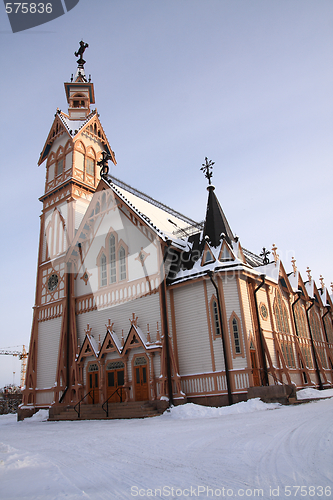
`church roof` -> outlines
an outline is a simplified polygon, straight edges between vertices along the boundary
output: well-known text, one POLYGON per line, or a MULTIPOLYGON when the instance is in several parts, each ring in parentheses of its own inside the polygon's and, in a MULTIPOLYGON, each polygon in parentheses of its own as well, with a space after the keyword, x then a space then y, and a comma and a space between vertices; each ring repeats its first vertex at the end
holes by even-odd
POLYGON ((121 196, 147 223, 155 228, 165 240, 169 239, 175 243, 183 238, 185 234, 179 235, 181 229, 184 231, 190 227, 196 228, 199 224, 195 221, 176 211, 164 204, 139 191, 118 179, 111 177, 109 183, 113 190, 121 196))

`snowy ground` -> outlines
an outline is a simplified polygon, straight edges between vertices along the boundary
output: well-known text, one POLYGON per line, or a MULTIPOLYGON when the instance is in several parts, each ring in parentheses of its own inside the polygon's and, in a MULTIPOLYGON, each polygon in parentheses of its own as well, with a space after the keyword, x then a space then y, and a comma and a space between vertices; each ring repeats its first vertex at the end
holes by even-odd
MULTIPOLYGON (((150 498, 226 498, 230 497, 259 498, 333 498, 333 399, 325 399, 297 406, 270 405, 254 400, 222 408, 207 408, 189 404, 172 409, 170 413, 155 418, 130 420, 63 422, 45 422, 45 411, 41 411, 31 419, 16 423, 16 415, 0 416, 0 500, 79 500, 96 500, 150 498)), ((319 391, 307 390, 300 392, 299 397, 333 396, 333 390, 319 391)))

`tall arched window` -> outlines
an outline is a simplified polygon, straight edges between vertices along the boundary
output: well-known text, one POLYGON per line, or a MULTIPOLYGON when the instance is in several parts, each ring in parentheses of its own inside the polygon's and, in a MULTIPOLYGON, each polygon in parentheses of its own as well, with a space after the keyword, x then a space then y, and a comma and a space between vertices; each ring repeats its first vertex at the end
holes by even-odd
POLYGON ((301 303, 297 302, 295 308, 295 316, 297 328, 297 334, 301 337, 306 338, 310 337, 308 335, 308 330, 306 325, 306 321, 305 314, 303 308, 300 304, 301 303))
POLYGON ((107 272, 106 257, 104 253, 101 256, 100 264, 101 280, 101 286, 106 286, 107 284, 107 272))
POLYGON ((215 336, 220 336, 221 334, 220 322, 219 317, 218 305, 216 300, 214 296, 213 299, 211 303, 212 319, 213 327, 215 336))
POLYGON ((115 237, 112 233, 109 239, 109 247, 110 267, 110 283, 115 283, 116 281, 116 244, 115 237))
MULTIPOLYGON (((287 309, 282 299, 281 294, 278 290, 276 296, 274 303, 274 312, 276 320, 277 329, 279 333, 290 334, 289 326, 287 309)), ((286 365, 292 368, 296 367, 295 361, 293 344, 290 339, 286 340, 281 334, 280 339, 280 343, 283 356, 286 365)))
POLYGON ((289 328, 287 311, 285 306, 282 301, 281 295, 278 291, 277 293, 274 305, 274 313, 276 318, 277 328, 279 332, 288 334, 290 333, 289 328))
POLYGON ((126 278, 126 256, 125 249, 121 246, 119 250, 119 262, 120 276, 120 280, 125 280, 126 278))
POLYGON ((60 147, 57 152, 56 159, 57 157, 56 162, 55 175, 56 177, 62 175, 62 174, 64 170, 64 161, 65 157, 64 155, 64 151, 62 147, 60 147))
POLYGON ((238 322, 237 322, 236 318, 233 318, 232 322, 233 336, 235 348, 235 353, 237 354, 241 354, 241 350, 240 339, 238 322))
POLYGON ((320 325, 318 317, 315 311, 311 310, 313 311, 310 311, 310 324, 311 330, 313 337, 316 341, 322 342, 323 340, 322 338, 320 325))

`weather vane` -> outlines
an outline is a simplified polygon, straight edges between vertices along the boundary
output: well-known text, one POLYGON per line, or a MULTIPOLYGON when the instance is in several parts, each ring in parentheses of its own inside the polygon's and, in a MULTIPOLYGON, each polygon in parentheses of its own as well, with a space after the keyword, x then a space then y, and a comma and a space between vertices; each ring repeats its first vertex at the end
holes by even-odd
POLYGON ((107 179, 107 176, 109 171, 108 162, 111 158, 111 156, 109 153, 104 150, 102 152, 102 159, 97 162, 97 165, 101 168, 100 173, 101 177, 105 179, 107 179))
POLYGON ((77 62, 78 63, 78 67, 83 69, 83 67, 86 61, 82 57, 87 47, 88 49, 89 45, 81 40, 79 43, 80 43, 80 46, 78 51, 74 53, 75 56, 79 58, 77 62))
POLYGON ((208 158, 206 156, 205 158, 205 162, 206 163, 202 164, 202 168, 200 170, 204 171, 205 176, 208 180, 210 186, 211 184, 212 172, 212 168, 215 163, 210 160, 208 162, 208 158))

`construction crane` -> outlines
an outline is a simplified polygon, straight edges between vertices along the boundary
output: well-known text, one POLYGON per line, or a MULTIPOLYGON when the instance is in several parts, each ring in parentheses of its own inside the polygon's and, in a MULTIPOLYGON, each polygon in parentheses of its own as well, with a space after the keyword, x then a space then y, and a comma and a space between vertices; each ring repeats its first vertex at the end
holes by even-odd
MULTIPOLYGON (((25 345, 23 345, 22 350, 10 350, 13 349, 12 347, 0 349, 0 355, 11 355, 17 357, 21 360, 21 374, 20 383, 20 387, 22 390, 25 384, 26 370, 26 369, 28 353, 26 350, 25 345)), ((14 347, 18 347, 20 346, 16 346, 14 347)))

